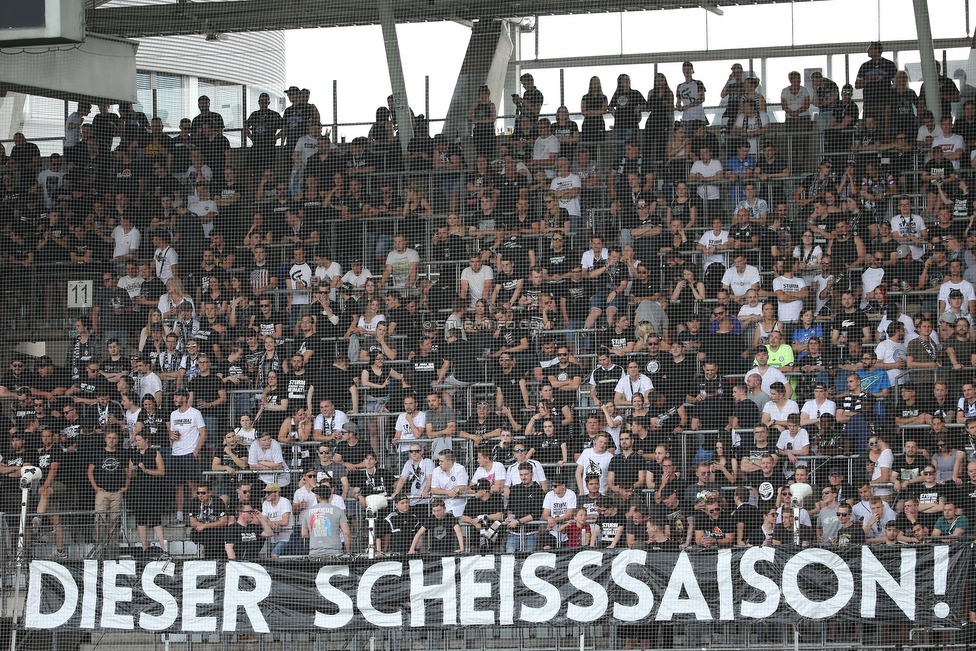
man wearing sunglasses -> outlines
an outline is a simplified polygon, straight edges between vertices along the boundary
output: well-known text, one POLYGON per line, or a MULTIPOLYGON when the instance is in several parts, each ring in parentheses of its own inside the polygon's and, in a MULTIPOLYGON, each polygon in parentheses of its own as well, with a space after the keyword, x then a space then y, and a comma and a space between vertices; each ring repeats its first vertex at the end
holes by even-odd
POLYGON ((222 551, 223 535, 221 529, 233 523, 233 518, 226 513, 223 501, 214 498, 211 487, 201 485, 196 488, 196 495, 199 502, 195 513, 190 514, 189 519, 191 528, 190 537, 194 543, 203 545, 204 553, 204 558, 210 559, 221 558, 225 555, 222 551))
POLYGON ((724 514, 721 505, 718 501, 707 501, 703 510, 706 516, 701 527, 696 527, 695 536, 696 544, 705 548, 716 546, 731 546, 735 539, 736 526, 732 519, 724 514))

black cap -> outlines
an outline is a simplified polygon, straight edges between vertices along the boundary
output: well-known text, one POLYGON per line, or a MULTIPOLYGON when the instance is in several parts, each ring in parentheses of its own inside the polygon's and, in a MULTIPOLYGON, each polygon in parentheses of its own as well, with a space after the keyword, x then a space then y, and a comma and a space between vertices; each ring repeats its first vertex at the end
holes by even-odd
POLYGON ((312 493, 317 496, 326 498, 331 497, 332 493, 331 487, 324 485, 319 485, 312 489, 312 493))
POLYGON ((964 296, 962 292, 958 289, 951 289, 948 295, 949 298, 961 298, 964 296))
POLYGON ((180 389, 174 392, 174 396, 182 396, 187 397, 189 396, 189 392, 185 389, 180 389))
POLYGON ((297 93, 301 92, 299 88, 296 86, 291 86, 286 90, 284 91, 286 95, 296 94, 297 93))
POLYGON ((481 479, 474 483, 474 490, 490 490, 492 486, 492 482, 486 479, 481 479))

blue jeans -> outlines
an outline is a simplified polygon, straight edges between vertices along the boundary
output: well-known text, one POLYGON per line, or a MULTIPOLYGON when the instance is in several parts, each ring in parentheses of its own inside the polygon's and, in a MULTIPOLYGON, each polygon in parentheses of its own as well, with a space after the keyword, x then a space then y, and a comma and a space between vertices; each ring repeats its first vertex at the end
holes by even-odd
POLYGON ((817 118, 817 127, 819 131, 825 131, 828 127, 832 119, 832 111, 821 111, 817 118))
POLYGON ((301 192, 303 187, 305 174, 305 170, 297 165, 294 165, 290 175, 289 186, 289 191, 292 198, 297 197, 301 192))
POLYGON ((219 421, 219 417, 216 415, 203 415, 203 418, 207 432, 207 439, 205 442, 205 447, 212 448, 217 447, 219 441, 223 441, 223 436, 221 432, 218 431, 219 421))
POLYGON ((526 533, 523 537, 516 533, 510 533, 506 545, 506 553, 513 553, 519 551, 531 552, 537 548, 538 540, 538 532, 526 533))

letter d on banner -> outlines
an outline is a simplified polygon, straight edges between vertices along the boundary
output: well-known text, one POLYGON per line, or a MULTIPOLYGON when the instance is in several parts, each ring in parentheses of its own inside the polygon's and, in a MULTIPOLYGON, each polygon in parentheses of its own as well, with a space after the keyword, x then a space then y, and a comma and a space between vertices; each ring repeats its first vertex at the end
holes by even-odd
POLYGON ((48 561, 33 561, 30 565, 29 584, 27 596, 24 622, 25 628, 40 628, 51 629, 65 624, 74 614, 77 604, 79 593, 78 587, 68 568, 56 563, 48 561), (64 600, 58 610, 52 613, 41 613, 41 592, 52 593, 43 589, 43 581, 45 576, 53 578, 61 584, 64 592, 64 600))

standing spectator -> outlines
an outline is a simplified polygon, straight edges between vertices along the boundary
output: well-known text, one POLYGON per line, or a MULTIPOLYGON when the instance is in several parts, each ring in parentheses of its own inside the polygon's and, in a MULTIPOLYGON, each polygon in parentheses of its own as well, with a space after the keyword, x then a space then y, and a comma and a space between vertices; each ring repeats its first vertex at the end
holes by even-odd
POLYGON ((522 121, 527 121, 535 125, 541 110, 544 100, 544 94, 535 87, 534 78, 530 73, 524 73, 520 78, 520 82, 524 89, 524 93, 520 96, 516 94, 512 94, 512 100, 516 108, 516 115, 515 132, 518 133, 522 121))
POLYGON ((786 116, 785 124, 793 130, 804 130, 809 124, 809 109, 811 102, 809 93, 805 87, 801 85, 802 78, 799 72, 793 71, 788 74, 790 85, 781 91, 781 105, 786 116))
POLYGON ((695 122, 700 121, 707 124, 707 118, 703 108, 706 90, 704 85, 701 81, 693 79, 694 67, 690 61, 685 61, 682 65, 682 72, 685 80, 677 86, 675 96, 675 107, 681 114, 681 122, 695 122))
POLYGON ((411 506, 426 505, 430 494, 431 479, 435 468, 432 460, 423 458, 424 451, 419 443, 413 442, 409 449, 410 459, 404 464, 399 478, 393 489, 393 495, 404 493, 411 498, 411 506))
POLYGON ((165 468, 161 452, 158 447, 150 447, 149 432, 141 432, 131 435, 128 464, 129 484, 127 510, 135 522, 144 555, 148 555, 149 549, 147 528, 153 527, 161 552, 166 553, 166 547, 162 520, 160 496, 164 485, 165 468))
POLYGON ((164 284, 174 277, 178 276, 178 262, 179 258, 177 253, 170 244, 170 233, 165 229, 158 228, 151 233, 152 243, 155 247, 153 258, 155 265, 155 275, 164 284))
POLYGON ((463 466, 455 462, 453 450, 442 450, 439 455, 438 466, 433 472, 430 484, 430 491, 432 495, 441 496, 447 508, 455 517, 460 517, 463 513, 467 498, 461 497, 468 491, 468 474, 463 466))
POLYGON ((861 65, 858 71, 855 83, 855 88, 863 90, 863 95, 865 111, 880 115, 884 112, 884 107, 888 104, 893 80, 898 70, 896 65, 891 61, 882 57, 882 46, 880 42, 873 42, 868 46, 867 53, 870 59, 861 65))
POLYGON ((184 484, 188 487, 191 493, 195 493, 199 475, 197 463, 200 451, 206 442, 207 432, 202 414, 190 405, 189 393, 183 389, 175 392, 173 399, 176 409, 171 413, 169 423, 169 437, 172 449, 169 475, 175 486, 176 526, 185 525, 183 512, 184 498, 184 484))
POLYGON ((270 97, 268 93, 260 93, 258 100, 259 110, 252 112, 244 124, 244 133, 246 138, 251 141, 252 146, 249 158, 249 165, 253 171, 260 171, 267 169, 273 165, 274 147, 282 135, 283 121, 281 115, 270 109, 270 97))
POLYGON ((463 553, 465 550, 463 533, 457 519, 450 515, 442 499, 434 499, 431 504, 431 515, 422 520, 422 524, 417 530, 407 554, 414 554, 421 551, 420 544, 424 534, 428 534, 426 553, 440 556, 463 553), (456 540, 457 546, 453 545, 456 540))
POLYGON ((309 538, 309 555, 315 557, 339 554, 343 548, 348 553, 351 547, 351 534, 345 510, 331 504, 332 496, 332 490, 326 483, 312 490, 318 500, 316 504, 302 511, 301 518, 301 534, 303 538, 309 538))
POLYGON ((622 74, 617 77, 617 87, 608 104, 610 114, 614 116, 614 123, 611 136, 614 154, 618 158, 623 155, 623 143, 636 138, 645 103, 645 99, 641 93, 631 87, 630 75, 622 74))
POLYGON ((265 496, 262 506, 262 514, 267 520, 274 534, 269 541, 271 558, 277 558, 285 551, 291 536, 293 527, 291 522, 292 514, 292 505, 290 500, 281 497, 281 488, 276 484, 272 483, 267 485, 264 490, 265 496))
POLYGON ((533 481, 533 469, 529 463, 519 464, 519 474, 521 482, 512 487, 510 491, 507 514, 507 523, 509 534, 505 552, 512 553, 519 551, 533 551, 537 548, 539 531, 535 529, 525 530, 523 526, 535 520, 540 520, 542 516, 545 494, 542 488, 533 481))
POLYGON ((720 160, 712 158, 712 150, 708 147, 700 147, 699 152, 699 159, 692 165, 689 175, 689 180, 698 184, 697 194, 702 201, 702 206, 705 219, 717 217, 720 211, 721 199, 720 186, 707 183, 711 181, 721 181, 723 177, 723 168, 720 160))
MULTIPOLYGON (((111 526, 115 521, 121 508, 123 494, 128 491, 132 478, 127 474, 122 451, 118 449, 119 435, 115 429, 107 429, 104 435, 105 447, 94 450, 87 468, 87 477, 95 493, 95 534, 100 537, 107 534, 111 526)), ((111 544, 109 540, 105 544, 111 544)))
POLYGON ((248 466, 250 470, 261 473, 257 476, 266 485, 276 484, 282 486, 287 486, 290 482, 290 476, 288 472, 288 467, 284 460, 281 445, 271 438, 271 433, 267 431, 261 431, 256 439, 250 446, 248 456, 248 466))
POLYGON ((7 162, 6 169, 19 174, 18 187, 22 190, 26 190, 37 178, 41 165, 41 157, 39 147, 34 143, 28 142, 24 134, 20 132, 14 134, 14 146, 11 150, 7 162))

